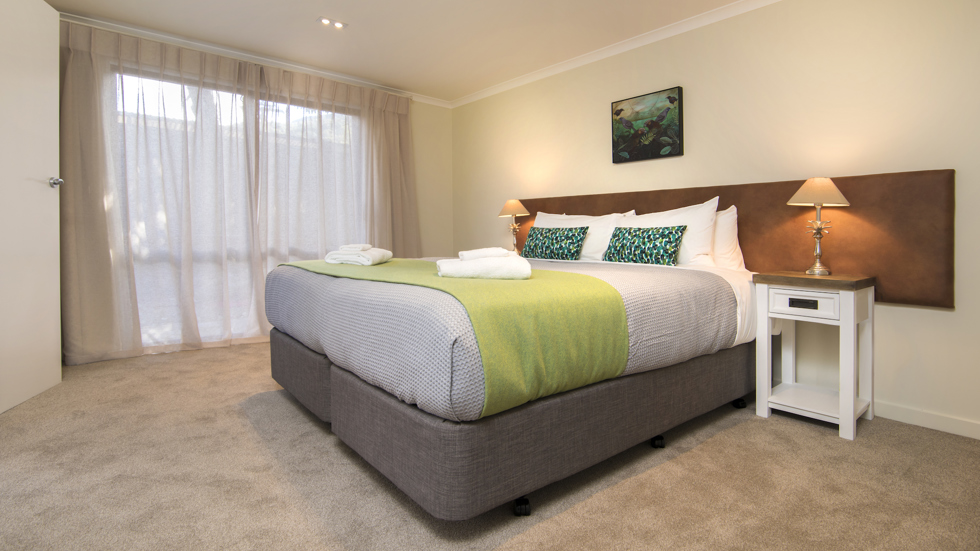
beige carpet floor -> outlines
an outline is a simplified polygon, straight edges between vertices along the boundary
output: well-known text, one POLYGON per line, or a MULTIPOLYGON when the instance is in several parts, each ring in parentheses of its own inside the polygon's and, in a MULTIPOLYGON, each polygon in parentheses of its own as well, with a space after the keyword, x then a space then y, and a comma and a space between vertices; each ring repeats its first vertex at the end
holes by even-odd
POLYGON ((582 473, 531 494, 534 515, 517 519, 505 505, 470 521, 451 523, 432 519, 329 432, 329 427, 312 417, 269 377, 269 345, 260 344, 144 357, 64 368, 64 383, 0 416, 0 549, 647 549, 980 549, 980 441, 880 419, 860 423, 856 442, 839 440, 834 426, 783 415, 764 420, 727 406, 666 433, 668 447, 659 451, 642 444, 582 473))
POLYGON ((980 550, 980 442, 879 418, 861 425, 858 441, 850 442, 840 439, 832 427, 785 416, 776 416, 767 420, 757 418, 720 433, 690 452, 610 488, 511 539, 502 549, 687 549, 980 550))

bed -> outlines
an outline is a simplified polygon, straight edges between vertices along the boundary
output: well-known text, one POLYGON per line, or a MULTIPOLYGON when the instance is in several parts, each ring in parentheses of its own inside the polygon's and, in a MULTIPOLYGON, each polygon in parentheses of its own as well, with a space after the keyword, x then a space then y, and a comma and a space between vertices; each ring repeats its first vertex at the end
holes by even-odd
MULTIPOLYGON (((645 367, 577 388, 546 395, 486 416, 477 415, 471 393, 481 380, 467 374, 466 356, 474 350, 457 331, 437 338, 422 331, 405 330, 405 320, 414 313, 448 308, 435 295, 414 289, 399 315, 384 306, 396 297, 384 282, 340 281, 353 296, 376 295, 368 303, 338 299, 339 293, 310 298, 315 278, 336 279, 282 266, 270 274, 267 287, 267 311, 274 326, 271 337, 273 377, 303 405, 328 424, 336 435, 433 516, 448 520, 465 520, 575 473, 684 422, 750 393, 754 388, 754 348, 740 319, 753 314, 734 310, 734 328, 666 365, 651 365, 649 357, 630 349, 631 367, 645 367), (446 348, 438 339, 452 339, 449 370, 439 375, 414 376, 420 363, 440 360, 411 358, 412 351, 446 348), (377 323, 390 323, 372 337, 361 331, 377 323), (375 348, 388 340, 393 342, 379 354, 375 348)), ((772 195, 789 197, 802 182, 779 183, 661 191, 576 198, 550 198, 522 200, 531 212, 580 212, 594 216, 636 208, 638 213, 654 212, 719 197, 718 211, 738 202, 739 236, 748 268, 779 269, 771 260, 755 261, 762 251, 803 226, 781 227, 750 235, 773 202, 772 195)), ((895 181, 934 199, 936 182, 952 193, 952 171, 930 171, 890 178, 860 177, 853 181, 834 178, 846 196, 857 186, 891 185, 895 181)), ((739 293, 751 293, 751 284, 741 290, 716 269, 687 269, 719 289, 727 289, 727 300, 737 306, 739 293)), ((951 301, 952 282, 945 297, 902 296, 908 279, 892 284, 879 278, 880 294, 906 301, 951 301)), ((594 269, 554 263, 546 268, 559 271, 582 270, 594 276, 594 269)), ((524 223, 519 240, 523 243, 530 223, 524 223)), ((944 270, 948 264, 934 262, 928 265, 944 270)), ((831 253, 823 258, 833 266, 831 253)))

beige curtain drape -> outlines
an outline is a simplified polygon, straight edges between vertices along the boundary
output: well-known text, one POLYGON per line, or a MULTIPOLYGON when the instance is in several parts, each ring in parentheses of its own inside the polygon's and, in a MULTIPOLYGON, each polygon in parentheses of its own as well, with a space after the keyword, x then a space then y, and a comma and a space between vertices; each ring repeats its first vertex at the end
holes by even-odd
POLYGON ((265 275, 279 263, 321 257, 345 243, 368 242, 406 258, 420 255, 409 98, 71 23, 62 22, 62 96, 61 165, 63 347, 67 365, 155 352, 208 347, 265 339, 270 328, 264 312, 265 275))

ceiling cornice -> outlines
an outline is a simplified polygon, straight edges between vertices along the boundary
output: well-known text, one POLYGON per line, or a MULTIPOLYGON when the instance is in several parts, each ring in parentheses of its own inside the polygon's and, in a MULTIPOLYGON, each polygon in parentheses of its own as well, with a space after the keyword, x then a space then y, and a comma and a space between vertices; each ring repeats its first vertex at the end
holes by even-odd
POLYGON ((82 24, 131 36, 164 42, 241 60, 314 75, 349 84, 368 87, 398 95, 410 97, 415 101, 449 109, 468 104, 518 87, 662 40, 775 3, 781 0, 741 0, 574 58, 530 73, 453 100, 444 100, 390 87, 365 79, 259 54, 105 19, 60 12, 61 20, 82 24))
POLYGON ((781 0, 740 0, 740 1, 715 9, 594 51, 490 87, 450 102, 450 107, 455 108, 539 80, 662 40, 775 3, 781 0))

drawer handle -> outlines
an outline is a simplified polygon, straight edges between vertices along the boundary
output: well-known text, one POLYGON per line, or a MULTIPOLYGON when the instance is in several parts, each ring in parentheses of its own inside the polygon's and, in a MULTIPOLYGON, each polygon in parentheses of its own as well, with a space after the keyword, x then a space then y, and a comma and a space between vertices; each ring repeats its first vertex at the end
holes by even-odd
POLYGON ((789 308, 797 308, 814 310, 818 310, 818 300, 814 299, 789 298, 789 308))

